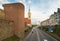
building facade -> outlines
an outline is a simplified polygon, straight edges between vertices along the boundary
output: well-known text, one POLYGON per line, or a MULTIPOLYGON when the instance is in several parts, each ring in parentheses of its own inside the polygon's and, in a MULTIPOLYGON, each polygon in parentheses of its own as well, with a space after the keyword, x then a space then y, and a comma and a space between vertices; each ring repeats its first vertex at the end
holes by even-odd
POLYGON ((60 8, 58 8, 57 12, 54 12, 54 13, 55 25, 60 25, 60 8))
POLYGON ((59 21, 59 26, 60 24, 60 8, 58 8, 57 13, 58 11, 59 21))
POLYGON ((50 22, 48 21, 51 19, 46 19, 48 20, 45 20, 41 22, 41 26, 50 26, 50 22))
POLYGON ((44 26, 50 25, 48 26, 60 25, 60 8, 58 8, 57 12, 53 12, 55 13, 51 15, 49 19, 46 20, 41 22, 41 26, 42 26, 46 25, 44 26))
POLYGON ((59 16, 58 12, 54 12, 54 21, 55 25, 59 25, 59 16))
POLYGON ((46 26, 50 26, 50 23, 48 18, 46 21, 46 26))
POLYGON ((55 25, 54 20, 54 14, 52 14, 49 19, 49 24, 50 26, 54 26, 55 25))
POLYGON ((46 26, 46 20, 42 22, 41 21, 41 26, 46 26))

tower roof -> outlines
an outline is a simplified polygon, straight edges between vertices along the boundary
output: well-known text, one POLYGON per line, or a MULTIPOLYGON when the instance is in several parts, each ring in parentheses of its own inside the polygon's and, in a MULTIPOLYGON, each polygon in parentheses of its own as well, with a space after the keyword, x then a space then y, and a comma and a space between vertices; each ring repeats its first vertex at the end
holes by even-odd
POLYGON ((28 12, 28 17, 30 20, 31 16, 30 7, 29 5, 28 12))
POLYGON ((29 5, 28 12, 29 14, 30 12, 30 7, 29 5))

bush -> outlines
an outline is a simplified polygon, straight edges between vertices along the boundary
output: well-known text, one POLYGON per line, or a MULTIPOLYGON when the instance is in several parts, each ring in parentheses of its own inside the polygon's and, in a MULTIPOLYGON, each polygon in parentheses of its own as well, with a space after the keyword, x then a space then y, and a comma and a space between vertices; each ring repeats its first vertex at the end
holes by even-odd
POLYGON ((27 29, 23 32, 28 32, 28 29, 27 29))

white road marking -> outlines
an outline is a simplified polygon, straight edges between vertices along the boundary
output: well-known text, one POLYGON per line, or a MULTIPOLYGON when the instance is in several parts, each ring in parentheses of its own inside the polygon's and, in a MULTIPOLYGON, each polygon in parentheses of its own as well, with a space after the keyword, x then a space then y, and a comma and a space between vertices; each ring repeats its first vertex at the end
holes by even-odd
POLYGON ((40 41, 40 38, 38 33, 37 30, 36 30, 38 41, 40 41))
POLYGON ((44 41, 49 41, 46 39, 44 39, 44 41))

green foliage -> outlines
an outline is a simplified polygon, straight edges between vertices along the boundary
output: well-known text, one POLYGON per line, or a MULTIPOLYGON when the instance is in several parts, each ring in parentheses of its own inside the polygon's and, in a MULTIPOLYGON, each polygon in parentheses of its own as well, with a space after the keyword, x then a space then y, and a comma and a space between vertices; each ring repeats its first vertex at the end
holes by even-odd
POLYGON ((26 29, 24 32, 24 37, 25 37, 30 33, 32 29, 30 28, 31 29, 26 29))
POLYGON ((32 25, 32 27, 38 26, 36 25, 32 25))
MULTIPOLYGON (((54 25, 56 26, 52 26, 54 31, 52 32, 58 35, 60 38, 60 25, 54 25)), ((42 30, 48 31, 49 26, 42 26, 42 30)))
MULTIPOLYGON (((49 26, 42 26, 42 30, 43 30, 49 34, 53 37, 57 39, 59 41, 60 41, 60 25, 54 25, 56 26, 52 26, 54 31, 51 33, 52 32, 48 32, 48 30, 49 26)), ((40 27, 40 29, 41 29, 41 28, 40 27)))
POLYGON ((54 33, 55 33, 60 36, 60 25, 56 26, 58 25, 54 26, 54 33))
POLYGON ((28 32, 28 29, 27 29, 23 32, 28 32))
POLYGON ((60 37, 55 33, 47 32, 48 34, 55 38, 59 41, 60 41, 60 37))
POLYGON ((19 38, 15 35, 11 37, 3 40, 1 41, 19 41, 19 38))

